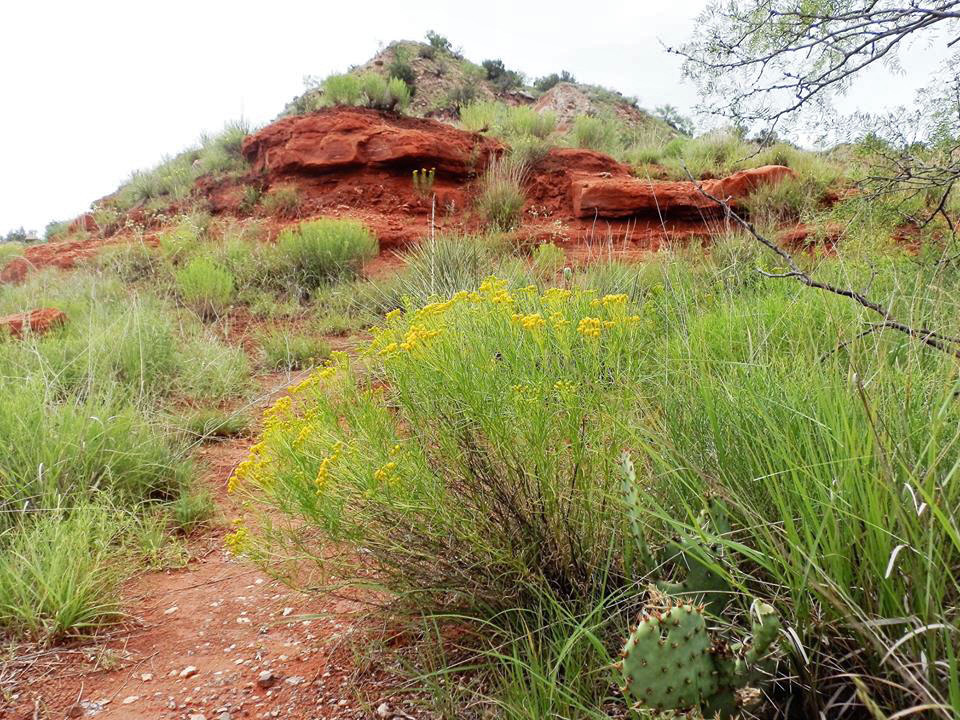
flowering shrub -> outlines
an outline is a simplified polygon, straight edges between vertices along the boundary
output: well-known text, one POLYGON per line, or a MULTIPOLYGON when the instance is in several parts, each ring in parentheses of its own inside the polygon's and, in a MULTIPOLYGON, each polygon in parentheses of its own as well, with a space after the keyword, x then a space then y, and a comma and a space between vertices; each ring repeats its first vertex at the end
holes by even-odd
POLYGON ((611 579, 609 543, 618 541, 619 524, 604 516, 618 476, 610 458, 635 434, 638 402, 635 378, 651 343, 644 340, 656 326, 655 313, 629 303, 625 294, 600 297, 590 291, 553 288, 541 294, 533 286, 511 291, 504 281, 491 277, 477 289, 415 310, 391 312, 359 360, 352 365, 342 353, 271 407, 264 416, 264 436, 231 478, 230 489, 278 509, 288 523, 264 525, 255 533, 241 527, 230 541, 235 550, 265 557, 282 548, 309 554, 322 570, 340 578, 375 579, 392 591, 439 605, 454 599, 467 606, 503 606, 546 586, 563 595, 578 596, 611 579), (332 550, 341 542, 350 542, 361 551, 346 555, 332 550))

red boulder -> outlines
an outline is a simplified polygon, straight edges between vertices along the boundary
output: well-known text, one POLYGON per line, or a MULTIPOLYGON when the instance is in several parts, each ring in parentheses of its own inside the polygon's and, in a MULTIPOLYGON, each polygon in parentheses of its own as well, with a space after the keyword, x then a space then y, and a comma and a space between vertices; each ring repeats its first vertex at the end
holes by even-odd
MULTIPOLYGON (((695 183, 688 181, 675 182, 650 180, 615 175, 608 177, 595 177, 575 179, 571 188, 574 213, 577 217, 600 217, 613 218, 644 214, 655 214, 663 216, 698 216, 716 214, 723 210, 720 206, 701 192, 695 183)), ((793 175, 793 171, 783 166, 771 165, 738 172, 726 178, 701 181, 703 191, 735 205, 762 184, 775 183, 793 175)))
POLYGON ((497 141, 479 134, 464 131, 434 120, 400 116, 362 108, 332 108, 309 115, 286 117, 247 137, 243 144, 243 154, 250 162, 254 171, 271 175, 311 175, 364 167, 388 167, 407 172, 420 167, 433 167, 440 173, 460 177, 484 170, 492 153, 500 152, 504 147, 497 141))
POLYGON ((27 332, 40 335, 65 324, 68 317, 63 312, 54 308, 41 308, 29 312, 0 317, 0 332, 7 332, 16 338, 20 338, 27 332))

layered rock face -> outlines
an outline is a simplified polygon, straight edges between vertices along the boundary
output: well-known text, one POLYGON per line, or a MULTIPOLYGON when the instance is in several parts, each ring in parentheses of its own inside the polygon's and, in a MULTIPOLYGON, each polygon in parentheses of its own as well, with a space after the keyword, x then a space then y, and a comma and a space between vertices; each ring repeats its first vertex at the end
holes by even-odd
POLYGON ((16 338, 20 338, 27 332, 38 334, 43 334, 66 323, 67 317, 63 312, 54 308, 42 308, 29 312, 0 317, 0 334, 9 334, 16 338))
MULTIPOLYGON (((698 217, 717 214, 723 210, 717 203, 704 195, 693 182, 674 182, 646 180, 624 175, 573 179, 571 190, 574 216, 582 218, 596 217, 615 218, 653 214, 676 217, 698 217)), ((750 193, 763 184, 775 184, 793 175, 793 171, 783 166, 772 165, 741 171, 722 179, 701 181, 700 185, 704 191, 735 206, 750 193)))
POLYGON ((498 141, 476 133, 467 132, 433 120, 398 116, 360 108, 334 108, 309 115, 284 118, 245 139, 242 152, 256 172, 272 175, 309 175, 363 168, 390 168, 407 171, 423 166, 436 168, 438 173, 461 178, 483 171, 492 155, 505 149, 498 141))

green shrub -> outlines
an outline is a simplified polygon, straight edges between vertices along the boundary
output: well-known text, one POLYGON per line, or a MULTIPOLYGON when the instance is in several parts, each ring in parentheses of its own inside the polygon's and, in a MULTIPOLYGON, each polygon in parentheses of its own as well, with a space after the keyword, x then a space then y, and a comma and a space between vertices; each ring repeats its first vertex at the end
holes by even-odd
POLYGON ((262 208, 270 215, 285 218, 295 218, 299 213, 301 201, 300 193, 297 187, 293 185, 279 185, 269 190, 261 199, 262 208))
POLYGON ((335 106, 354 106, 360 104, 362 93, 360 78, 352 74, 330 75, 325 79, 322 86, 324 104, 335 106))
POLYGON ((7 264, 10 260, 23 254, 24 247, 21 243, 11 242, 0 243, 0 268, 7 264))
POLYGON ((241 200, 239 204, 239 210, 243 213, 253 213, 262 198, 263 192, 259 186, 253 185, 245 185, 243 191, 241 200))
POLYGON ((561 82, 576 83, 576 80, 572 73, 564 70, 560 74, 554 73, 539 78, 534 81, 533 86, 541 92, 546 92, 561 82))
POLYGON ((544 243, 537 246, 533 253, 532 262, 534 274, 547 279, 554 277, 562 270, 566 263, 566 256, 563 250, 552 243, 544 243))
POLYGON ((221 267, 208 257, 200 256, 192 259, 176 273, 176 285, 179 296, 184 303, 203 317, 208 318, 220 316, 226 311, 234 298, 236 289, 234 277, 229 271, 221 267))
POLYGON ((306 291, 311 291, 332 280, 352 277, 358 274, 364 262, 376 255, 378 248, 377 240, 369 230, 360 222, 349 220, 320 219, 301 223, 295 228, 289 228, 280 233, 277 242, 274 263, 278 278, 285 282, 288 287, 298 287, 306 291))
POLYGON ((380 75, 373 73, 368 73, 361 76, 360 80, 362 92, 367 107, 388 111, 399 110, 404 110, 410 102, 410 90, 402 79, 394 77, 387 79, 380 75))
POLYGON ((385 78, 371 71, 358 76, 350 74, 329 76, 323 83, 323 103, 329 106, 364 106, 389 111, 402 111, 408 106, 411 95, 411 89, 403 79, 398 77, 385 78))
MULTIPOLYGON (((628 564, 626 527, 615 460, 623 447, 635 450, 642 530, 654 548, 695 529, 731 589, 729 604, 745 617, 751 595, 775 606, 791 636, 772 672, 784 681, 770 690, 769 702, 825 703, 857 692, 850 676, 859 678, 884 714, 915 707, 919 694, 947 698, 960 673, 954 663, 960 547, 955 538, 960 450, 954 359, 899 333, 859 335, 872 317, 848 299, 811 291, 791 281, 727 282, 758 259, 729 239, 721 257, 667 253, 655 263, 575 274, 577 285, 611 285, 624 292, 515 288, 495 280, 419 309, 411 304, 389 315, 356 369, 340 359, 267 413, 263 452, 232 484, 264 507, 264 527, 236 538, 251 556, 268 563, 281 549, 304 555, 332 577, 364 584, 374 577, 398 610, 472 626, 489 673, 472 680, 496 708, 536 705, 535 716, 609 717, 610 658, 621 643, 616 638, 645 599, 649 573, 681 580, 688 570, 681 561, 654 568, 628 564), (710 495, 724 498, 732 528, 725 532, 697 525, 696 514, 710 495), (562 648, 577 650, 572 677, 563 673, 562 648), (334 552, 345 542, 365 548, 362 554, 334 552), (903 668, 918 686, 905 693, 903 668), (276 512, 290 515, 290 523, 275 523, 276 512), (904 607, 917 617, 904 626, 904 607)), ((820 260, 816 272, 825 281, 869 287, 911 323, 955 335, 958 272, 872 254, 820 260)), ((456 661, 440 663, 445 678, 456 661)))
POLYGON ((451 42, 444 36, 439 34, 432 30, 429 30, 425 36, 431 48, 438 52, 451 55, 454 54, 451 42))
POLYGON ((297 370, 319 364, 330 356, 330 346, 321 339, 308 334, 293 333, 281 330, 271 330, 260 333, 256 339, 262 353, 265 366, 272 370, 297 370))
POLYGON ((620 136, 622 132, 622 124, 611 116, 595 116, 581 115, 576 117, 568 135, 574 147, 584 148, 615 155, 620 147, 620 136))
POLYGON ((410 62, 410 52, 409 48, 402 46, 395 46, 393 58, 391 62, 387 67, 387 73, 389 78, 397 78, 403 81, 410 90, 411 94, 415 91, 416 78, 416 74, 410 62))
POLYGON ((512 144, 515 140, 532 138, 545 139, 553 133, 556 127, 557 119, 556 114, 551 111, 538 112, 527 106, 509 106, 499 101, 475 101, 460 107, 460 123, 463 128, 475 132, 483 131, 505 139, 512 144))
POLYGON ((523 187, 528 172, 526 164, 511 158, 497 158, 492 160, 485 174, 480 180, 480 190, 477 200, 478 209, 491 228, 498 231, 509 231, 515 229, 521 222, 523 207, 526 199, 523 187))
POLYGON ((68 231, 70 225, 70 221, 52 221, 45 226, 44 239, 48 241, 52 241, 57 239, 68 231))

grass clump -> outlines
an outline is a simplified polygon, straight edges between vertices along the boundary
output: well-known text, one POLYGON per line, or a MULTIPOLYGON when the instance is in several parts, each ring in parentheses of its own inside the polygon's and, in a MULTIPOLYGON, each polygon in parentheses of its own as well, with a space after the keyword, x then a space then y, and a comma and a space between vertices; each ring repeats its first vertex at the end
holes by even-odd
POLYGON ((83 504, 72 509, 56 508, 46 511, 19 531, 0 534, 0 628, 11 634, 39 639, 51 639, 79 633, 88 633, 119 616, 120 610, 116 594, 122 576, 113 565, 121 532, 114 514, 106 507, 96 504, 83 504))
POLYGON ((528 166, 521 161, 510 158, 493 158, 480 182, 480 190, 477 200, 477 208, 491 229, 498 231, 511 231, 520 225, 524 203, 526 199, 523 187, 528 173, 528 166))
POLYGON ((622 129, 620 123, 610 116, 595 116, 581 115, 576 117, 569 133, 569 140, 574 147, 589 149, 612 155, 618 154, 622 129))
POLYGON ((264 210, 270 215, 288 219, 296 217, 299 213, 301 202, 299 189, 292 185, 281 185, 271 189, 260 197, 259 201, 264 210))
POLYGON ((283 275, 288 286, 296 286, 308 293, 333 280, 355 278, 365 261, 375 256, 378 250, 378 244, 374 235, 360 222, 349 220, 320 219, 300 223, 297 227, 284 230, 278 237, 274 259, 276 272, 283 275))
POLYGON ((330 356, 330 346, 321 339, 308 334, 292 333, 281 330, 269 330, 258 335, 257 341, 262 353, 264 365, 271 370, 282 370, 287 371, 298 370, 319 364, 330 356))
POLYGON ((387 78, 375 73, 369 72, 360 75, 348 74, 328 76, 323 84, 322 103, 327 106, 357 106, 368 107, 386 111, 404 111, 409 104, 412 94, 410 88, 403 78, 394 76, 387 78))
POLYGON ((236 292, 236 285, 234 277, 228 270, 218 265, 207 257, 201 256, 192 259, 181 269, 177 271, 175 278, 178 294, 183 303, 205 318, 213 318, 223 315, 233 300, 236 292))

